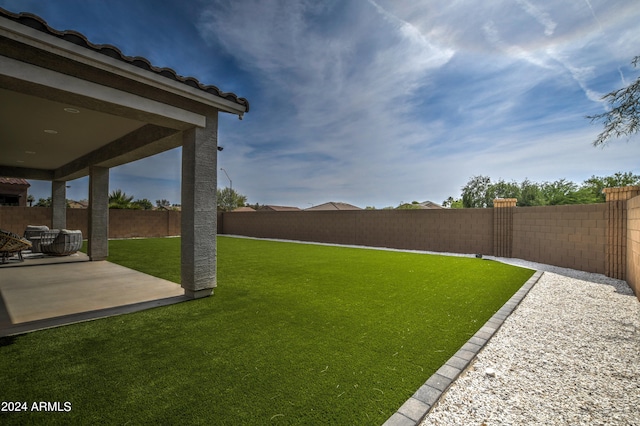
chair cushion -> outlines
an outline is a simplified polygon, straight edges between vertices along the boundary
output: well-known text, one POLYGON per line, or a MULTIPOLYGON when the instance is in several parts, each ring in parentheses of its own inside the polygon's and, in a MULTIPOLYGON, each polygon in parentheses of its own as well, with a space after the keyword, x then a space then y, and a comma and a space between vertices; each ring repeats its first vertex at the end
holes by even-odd
POLYGON ((79 230, 69 230, 64 229, 60 230, 56 230, 46 231, 43 235, 43 240, 45 237, 48 241, 42 243, 41 248, 42 252, 49 254, 60 255, 68 255, 77 252, 82 246, 82 232, 79 230))
POLYGON ((45 231, 49 231, 49 227, 45 225, 28 225, 24 233, 23 237, 32 242, 32 253, 40 253, 40 239, 45 231))
POLYGON ((82 233, 81 230, 75 230, 61 229, 60 232, 60 234, 80 234, 82 233))
POLYGON ((44 231, 49 230, 49 227, 45 225, 27 225, 27 226, 26 230, 29 231, 31 230, 36 231, 44 231))

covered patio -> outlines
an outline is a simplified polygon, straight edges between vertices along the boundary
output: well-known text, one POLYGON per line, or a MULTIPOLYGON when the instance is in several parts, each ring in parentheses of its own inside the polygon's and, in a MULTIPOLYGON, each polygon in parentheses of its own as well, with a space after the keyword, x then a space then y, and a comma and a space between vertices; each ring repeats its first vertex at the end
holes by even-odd
MULTIPOLYGON (((27 13, 16 14, 0 8, 0 127, 3 136, 0 140, 0 176, 51 181, 52 211, 52 228, 66 229, 66 182, 85 176, 89 176, 88 264, 103 261, 108 257, 108 205, 110 168, 157 154, 178 147, 182 147, 181 292, 186 299, 210 296, 216 285, 216 232, 217 140, 218 114, 222 112, 241 116, 250 109, 247 100, 232 93, 221 92, 217 87, 204 85, 194 78, 180 76, 170 69, 153 67, 145 58, 124 56, 114 45, 93 45, 84 35, 71 31, 58 31, 50 27, 39 17, 27 13)), ((116 282, 91 273, 74 277, 77 269, 108 270, 116 266, 65 263, 60 265, 0 269, 0 291, 5 303, 21 288, 22 298, 35 304, 38 297, 46 292, 41 276, 56 275, 60 280, 56 285, 72 285, 75 290, 85 285, 117 286, 116 282)), ((123 280, 143 282, 146 278, 124 271, 115 274, 123 280)), ((88 310, 103 309, 89 300, 80 301, 88 310)), ((71 287, 59 294, 75 294, 71 287)), ((132 289, 124 285, 120 291, 127 292, 132 289)))
POLYGON ((184 294, 183 290, 178 284, 142 273, 107 261, 91 262, 88 256, 83 253, 78 253, 72 256, 61 258, 31 257, 27 254, 24 263, 11 262, 0 266, 0 337, 137 311, 189 300, 184 294))

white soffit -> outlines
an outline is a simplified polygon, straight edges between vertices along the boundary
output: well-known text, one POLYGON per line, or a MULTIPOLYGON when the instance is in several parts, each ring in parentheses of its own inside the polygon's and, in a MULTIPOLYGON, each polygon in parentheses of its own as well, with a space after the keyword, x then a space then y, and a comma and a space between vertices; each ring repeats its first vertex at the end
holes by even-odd
POLYGON ((145 125, 143 122, 94 111, 75 105, 56 102, 3 89, 0 89, 0 149, 2 153, 0 157, 0 166, 21 167, 49 170, 56 169, 66 164, 73 158, 77 158, 89 153, 145 125))

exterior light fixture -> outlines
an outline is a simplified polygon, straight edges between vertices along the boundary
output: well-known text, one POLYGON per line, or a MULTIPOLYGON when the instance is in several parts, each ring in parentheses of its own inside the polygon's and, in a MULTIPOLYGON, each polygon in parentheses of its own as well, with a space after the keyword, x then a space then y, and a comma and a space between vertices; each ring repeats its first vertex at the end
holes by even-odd
POLYGON ((73 108, 67 107, 69 108, 64 108, 64 111, 69 113, 76 114, 80 113, 80 110, 73 108))
POLYGON ((58 134, 58 131, 51 129, 45 129, 44 132, 48 134, 58 134))

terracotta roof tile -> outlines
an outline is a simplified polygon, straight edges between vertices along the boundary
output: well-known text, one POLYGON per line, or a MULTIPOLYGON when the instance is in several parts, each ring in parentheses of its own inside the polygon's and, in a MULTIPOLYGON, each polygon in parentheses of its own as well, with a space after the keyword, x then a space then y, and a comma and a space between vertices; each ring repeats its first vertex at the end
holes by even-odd
POLYGON ((24 185, 29 186, 30 186, 29 182, 27 180, 19 178, 0 177, 0 184, 24 185))
POLYGON ((211 85, 204 85, 193 77, 184 77, 179 75, 171 68, 161 68, 154 66, 145 58, 137 56, 135 57, 126 56, 115 46, 107 44, 103 44, 97 45, 92 43, 82 34, 76 31, 70 30, 60 31, 52 28, 47 24, 45 20, 36 15, 24 12, 16 14, 2 8, 0 8, 0 16, 11 20, 72 43, 85 48, 92 50, 110 57, 130 64, 197 89, 201 90, 246 107, 246 111, 249 112, 249 104, 248 100, 230 92, 223 92, 215 86, 211 85))

